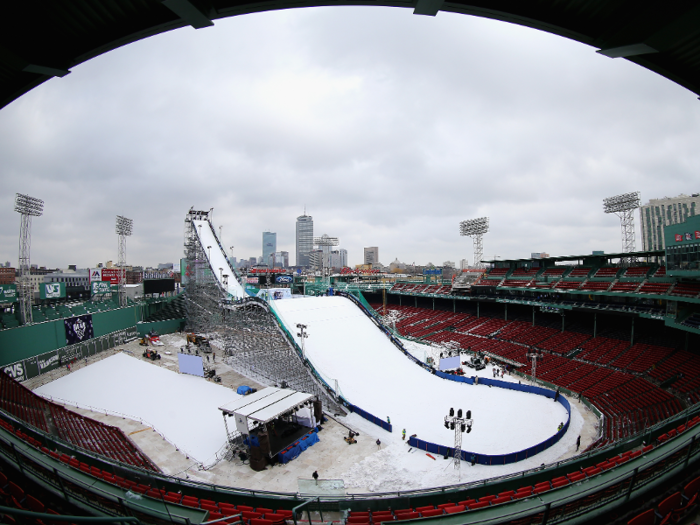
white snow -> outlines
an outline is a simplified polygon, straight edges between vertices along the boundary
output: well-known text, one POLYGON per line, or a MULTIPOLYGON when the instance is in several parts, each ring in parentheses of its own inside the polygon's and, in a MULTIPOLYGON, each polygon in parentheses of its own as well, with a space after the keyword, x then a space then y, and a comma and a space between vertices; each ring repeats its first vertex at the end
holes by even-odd
POLYGON ((119 353, 62 377, 35 390, 37 394, 49 399, 116 415, 124 415, 154 428, 190 457, 206 467, 215 462, 217 453, 226 442, 226 433, 222 415, 217 407, 241 397, 232 390, 191 375, 181 374, 144 362, 125 353, 119 353))
POLYGON ((226 254, 221 247, 220 247, 210 223, 206 220, 192 220, 194 228, 198 236, 205 255, 209 260, 210 267, 217 280, 224 286, 219 268, 223 268, 223 273, 228 274, 228 285, 227 289, 229 294, 238 299, 245 297, 246 293, 236 278, 231 272, 226 254), (207 248, 211 245, 211 249, 207 248))
MULTIPOLYGON (((565 422, 568 416, 563 406, 541 396, 480 385, 475 386, 442 379, 429 373, 402 354, 356 305, 346 298, 335 296, 273 301, 272 305, 291 333, 296 334, 296 323, 307 324, 306 356, 332 387, 337 379, 341 392, 347 400, 380 418, 390 417, 395 434, 405 428, 408 437, 416 432, 418 439, 453 447, 455 431, 444 428, 444 418, 452 407, 472 411, 473 431, 465 435, 462 449, 481 454, 502 454, 519 451, 540 443, 555 434, 560 422, 565 422)), ((490 368, 478 374, 489 378, 490 368)))

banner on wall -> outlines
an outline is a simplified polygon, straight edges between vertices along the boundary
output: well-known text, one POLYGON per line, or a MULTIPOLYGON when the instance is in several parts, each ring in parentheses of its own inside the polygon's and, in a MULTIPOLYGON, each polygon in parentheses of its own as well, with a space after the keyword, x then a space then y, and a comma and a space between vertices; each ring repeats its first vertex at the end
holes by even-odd
POLYGON ((13 302, 18 301, 17 290, 16 284, 2 284, 0 287, 0 303, 13 302))
POLYGON ((66 297, 66 283, 41 283, 39 286, 40 295, 40 299, 57 299, 66 297))
POLYGON ((92 281, 91 284, 91 295, 102 295, 106 294, 111 293, 111 284, 107 281, 92 281))
POLYGON ((102 280, 109 282, 112 284, 119 284, 119 275, 120 269, 116 268, 102 268, 102 280))
POLYGON ((84 316, 75 317, 64 320, 66 339, 66 344, 70 345, 90 339, 95 336, 94 335, 92 319, 92 315, 82 315, 84 316))

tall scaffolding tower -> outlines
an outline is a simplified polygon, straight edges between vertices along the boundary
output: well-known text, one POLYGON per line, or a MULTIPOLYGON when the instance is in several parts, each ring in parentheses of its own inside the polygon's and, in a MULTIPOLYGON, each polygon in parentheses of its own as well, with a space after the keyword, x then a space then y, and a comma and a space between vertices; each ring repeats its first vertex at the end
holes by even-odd
POLYGON ((196 226, 194 221, 210 221, 213 210, 205 211, 195 210, 191 207, 185 219, 184 253, 186 261, 186 295, 187 329, 194 331, 208 333, 214 332, 221 323, 221 310, 220 303, 225 296, 214 275, 205 250, 200 241, 201 232, 195 230, 203 225, 196 226))
MULTIPOLYGON (((636 191, 607 198, 603 200, 604 212, 616 214, 620 218, 622 242, 622 253, 630 253, 636 251, 635 244, 634 210, 641 206, 640 192, 636 191)), ((634 257, 623 257, 620 261, 620 266, 626 266, 633 262, 634 257)))
POLYGON ((22 194, 17 193, 15 201, 15 211, 21 214, 19 245, 19 286, 18 286, 20 310, 20 321, 24 324, 30 324, 33 322, 32 311, 32 304, 33 290, 30 276, 31 272, 30 267, 31 227, 32 217, 38 217, 42 215, 44 203, 42 200, 22 194))
POLYGON ((118 280, 118 289, 119 303, 120 307, 124 307, 128 305, 125 284, 126 286, 126 237, 132 236, 133 221, 125 217, 118 215, 116 218, 116 232, 118 236, 118 267, 119 271, 118 280))
POLYGON ((474 268, 483 268, 482 260, 483 258, 483 235, 488 232, 489 226, 489 217, 483 217, 476 219, 468 220, 460 222, 460 235, 472 237, 474 246, 474 268))

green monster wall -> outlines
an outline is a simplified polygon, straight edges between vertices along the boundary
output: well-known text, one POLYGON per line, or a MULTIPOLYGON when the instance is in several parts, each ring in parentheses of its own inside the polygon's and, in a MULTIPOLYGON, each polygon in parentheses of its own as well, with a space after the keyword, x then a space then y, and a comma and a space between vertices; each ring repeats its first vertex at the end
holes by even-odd
MULTIPOLYGON (((0 331, 0 367, 61 348, 66 346, 66 339, 63 319, 0 331)), ((125 308, 92 314, 94 337, 100 337, 107 334, 135 326, 139 320, 139 311, 138 307, 133 306, 125 308)))

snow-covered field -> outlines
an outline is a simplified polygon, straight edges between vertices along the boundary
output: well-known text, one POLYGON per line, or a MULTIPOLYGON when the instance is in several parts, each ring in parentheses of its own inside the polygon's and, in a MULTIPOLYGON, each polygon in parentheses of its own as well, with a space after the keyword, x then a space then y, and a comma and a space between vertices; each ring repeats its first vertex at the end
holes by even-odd
POLYGON ((195 376, 180 374, 155 366, 124 353, 119 353, 62 377, 35 390, 37 394, 50 399, 117 415, 123 415, 153 427, 190 457, 205 465, 214 463, 216 454, 226 442, 226 433, 223 419, 218 407, 241 397, 232 390, 195 376))
MULTIPOLYGON (((348 400, 381 418, 390 417, 395 432, 389 433, 355 414, 342 419, 361 433, 360 440, 381 440, 382 447, 367 457, 359 456, 356 463, 344 472, 333 471, 333 463, 318 457, 320 473, 343 479, 350 491, 397 491, 453 484, 510 474, 556 461, 573 450, 584 423, 578 404, 572 402, 572 417, 568 433, 553 447, 525 461, 505 466, 462 465, 461 473, 454 470, 451 461, 430 458, 423 452, 409 447, 401 439, 401 430, 405 428, 408 436, 415 433, 421 439, 449 446, 453 445, 454 431, 444 429, 443 420, 450 407, 472 410, 473 432, 464 435, 462 449, 482 453, 504 453, 523 449, 546 439, 567 416, 562 406, 540 396, 493 388, 456 383, 433 376, 412 362, 392 345, 388 340, 352 302, 339 296, 274 301, 273 305, 291 333, 297 333, 296 323, 307 324, 309 337, 306 341, 307 356, 332 387, 337 379, 341 392, 348 400)), ((239 397, 234 391, 194 376, 183 375, 121 353, 80 369, 36 390, 41 395, 82 407, 125 416, 153 427, 198 463, 211 466, 226 439, 222 417, 218 407, 239 397)), ((426 352, 425 345, 407 341, 408 351, 422 358, 426 352)), ((186 343, 178 335, 163 336, 167 344, 176 348, 186 343)), ((492 366, 478 373, 482 377, 493 377, 492 366)), ((284 467, 297 474, 296 469, 300 467, 293 462, 284 467)), ((354 454, 356 449, 340 448, 354 454)), ((506 375, 505 380, 519 381, 506 375)))
MULTIPOLYGON (((348 299, 335 296, 273 301, 273 306, 292 334, 297 332, 296 323, 307 324, 306 356, 332 387, 337 380, 340 391, 349 401, 380 418, 390 417, 395 433, 406 429, 407 436, 417 434, 420 439, 449 446, 454 442, 454 431, 444 428, 444 419, 451 407, 472 410, 473 431, 464 437, 462 449, 477 453, 501 454, 519 451, 544 441, 556 432, 558 425, 569 417, 562 405, 542 396, 479 385, 475 386, 442 379, 429 373, 411 361, 393 346, 386 336, 348 299)), ((483 378, 492 373, 490 368, 481 372, 483 378)))

